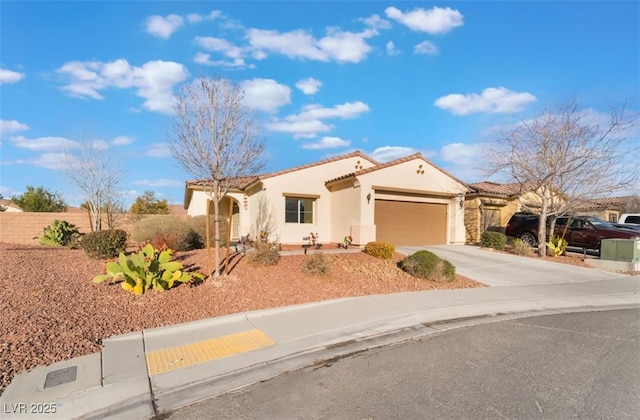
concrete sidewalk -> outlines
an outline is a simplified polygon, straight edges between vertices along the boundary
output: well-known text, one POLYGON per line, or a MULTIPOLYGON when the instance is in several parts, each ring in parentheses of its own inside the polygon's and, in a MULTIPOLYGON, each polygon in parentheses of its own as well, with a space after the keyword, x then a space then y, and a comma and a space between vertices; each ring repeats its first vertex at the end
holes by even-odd
POLYGON ((104 340, 102 352, 46 366, 18 375, 0 398, 1 418, 146 418, 297 369, 357 351, 451 328, 536 313, 558 313, 583 308, 640 307, 640 276, 613 275, 597 270, 587 270, 593 278, 586 281, 576 281, 584 273, 577 269, 563 282, 555 281, 545 284, 513 284, 485 288, 429 291, 358 297, 239 314, 128 334, 104 340))

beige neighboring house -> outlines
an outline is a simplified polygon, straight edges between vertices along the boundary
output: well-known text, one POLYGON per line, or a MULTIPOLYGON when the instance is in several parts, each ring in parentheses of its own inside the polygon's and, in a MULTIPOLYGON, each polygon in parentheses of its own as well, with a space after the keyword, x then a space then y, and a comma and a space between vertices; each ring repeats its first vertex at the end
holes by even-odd
POLYGON ((482 233, 488 230, 504 232, 506 225, 513 214, 521 210, 522 206, 521 202, 522 190, 521 185, 517 183, 504 184, 487 181, 469 184, 469 191, 465 197, 465 213, 466 243, 476 243, 480 242, 480 237, 482 233))
MULTIPOLYGON (((469 184, 469 191, 465 197, 465 216, 466 239, 467 243, 478 243, 483 232, 488 230, 504 232, 507 224, 513 214, 519 211, 534 211, 540 207, 540 199, 535 193, 528 191, 518 183, 509 183, 505 184, 487 181, 469 184)), ((587 200, 583 200, 577 203, 575 214, 597 216, 607 221, 617 222, 623 208, 633 200, 635 196, 626 196, 587 200)))
POLYGON ((596 216, 606 221, 613 223, 617 223, 622 213, 625 213, 624 209, 631 205, 632 201, 638 198, 634 196, 621 196, 619 197, 611 197, 596 199, 584 200, 579 203, 576 213, 582 215, 589 215, 596 216))
POLYGON ((23 212, 23 210, 16 204, 13 201, 5 199, 0 199, 0 206, 4 207, 5 208, 4 212, 23 212))
MULTIPOLYGON (((301 244, 311 232, 319 234, 319 242, 340 242, 349 234, 357 246, 374 240, 390 242, 397 245, 461 244, 465 241, 464 222, 464 198, 467 188, 465 184, 436 166, 418 153, 386 163, 380 163, 358 151, 352 153, 281 171, 231 180, 232 188, 227 196, 220 202, 221 213, 226 216, 231 206, 233 210, 232 238, 237 239, 248 234, 256 238, 256 220, 268 213, 272 215, 275 227, 274 238, 285 244, 301 244)), ((184 206, 189 216, 205 215, 208 196, 204 192, 205 181, 187 181, 184 206)))

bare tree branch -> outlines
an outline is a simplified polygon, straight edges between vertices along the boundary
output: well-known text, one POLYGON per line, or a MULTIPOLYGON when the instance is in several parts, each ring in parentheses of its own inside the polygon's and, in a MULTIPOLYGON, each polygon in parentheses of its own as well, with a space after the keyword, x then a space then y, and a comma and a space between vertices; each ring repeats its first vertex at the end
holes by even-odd
POLYGON ((578 111, 575 101, 558 106, 554 111, 544 111, 534 119, 523 122, 511 130, 501 134, 490 149, 487 157, 491 172, 505 175, 536 195, 540 201, 540 221, 538 239, 540 256, 546 255, 546 218, 551 217, 552 224, 558 216, 574 211, 580 202, 629 190, 638 185, 640 172, 637 151, 638 133, 633 130, 638 127, 638 115, 628 115, 625 104, 619 109, 612 109, 607 121, 600 121, 596 112, 578 111))
POLYGON ((227 80, 218 78, 201 78, 184 87, 177 97, 173 132, 169 135, 169 144, 172 155, 188 173, 201 180, 207 180, 205 191, 213 202, 215 231, 214 276, 219 276, 220 224, 220 200, 226 196, 232 186, 235 178, 258 173, 264 166, 263 156, 264 144, 259 138, 259 128, 258 121, 252 110, 243 103, 243 93, 240 87, 227 80))
POLYGON ((123 173, 119 163, 109 151, 97 149, 89 142, 81 142, 78 148, 64 150, 68 158, 64 169, 66 177, 82 192, 91 217, 93 231, 102 230, 102 215, 106 214, 109 229, 113 227, 117 217, 117 213, 121 213, 121 199, 118 187, 123 173))

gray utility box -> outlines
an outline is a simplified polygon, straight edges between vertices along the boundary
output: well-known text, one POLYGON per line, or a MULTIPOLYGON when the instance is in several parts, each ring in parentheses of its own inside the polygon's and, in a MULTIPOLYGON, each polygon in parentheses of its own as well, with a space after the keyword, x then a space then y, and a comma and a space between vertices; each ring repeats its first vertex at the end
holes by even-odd
POLYGON ((639 263, 640 261, 640 238, 636 238, 632 239, 603 239, 601 242, 600 260, 605 260, 626 262, 639 263))

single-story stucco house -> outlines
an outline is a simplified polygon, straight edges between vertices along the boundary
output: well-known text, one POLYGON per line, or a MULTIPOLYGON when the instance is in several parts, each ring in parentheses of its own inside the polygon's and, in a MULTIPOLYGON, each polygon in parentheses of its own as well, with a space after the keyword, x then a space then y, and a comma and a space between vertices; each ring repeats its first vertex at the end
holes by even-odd
MULTIPOLYGON (((488 230, 504 232, 506 226, 513 214, 520 211, 535 211, 540 208, 540 198, 533 192, 524 188, 518 183, 501 183, 485 181, 468 184, 469 190, 465 197, 465 213, 466 243, 478 243, 482 233, 488 230)), ((607 221, 616 222, 625 203, 631 202, 633 196, 585 200, 581 200, 574 203, 575 207, 574 214, 598 216, 607 221)))
MULTIPOLYGON (((233 208, 232 240, 247 235, 257 238, 256 225, 258 220, 270 214, 275 226, 274 235, 282 244, 303 244, 311 232, 318 234, 320 242, 339 243, 346 236, 351 236, 355 245, 363 245, 371 241, 384 241, 399 245, 461 244, 465 241, 464 220, 464 195, 468 189, 464 183, 433 164, 419 153, 386 163, 380 163, 360 152, 351 153, 276 172, 230 180, 231 190, 220 204, 221 214, 228 215, 229 208, 233 208)), ((187 181, 184 205, 189 216, 205 215, 208 197, 204 190, 206 180, 187 181)))

